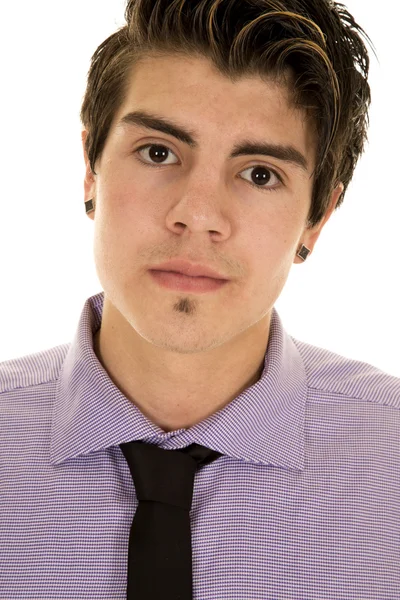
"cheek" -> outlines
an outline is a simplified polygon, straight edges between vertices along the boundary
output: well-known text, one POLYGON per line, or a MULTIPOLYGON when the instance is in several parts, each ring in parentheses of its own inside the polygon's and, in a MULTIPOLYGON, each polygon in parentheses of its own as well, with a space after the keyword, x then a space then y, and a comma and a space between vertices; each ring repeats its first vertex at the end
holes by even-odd
POLYGON ((295 238, 299 229, 298 218, 288 215, 287 211, 281 210, 269 214, 267 219, 265 216, 257 220, 257 226, 253 223, 248 232, 249 238, 258 255, 264 257, 265 260, 274 264, 281 259, 285 262, 285 257, 291 250, 295 238))
POLYGON ((294 222, 284 218, 281 214, 280 218, 269 219, 258 226, 256 230, 253 229, 248 238, 252 249, 252 255, 254 262, 254 273, 258 280, 261 287, 265 291, 270 288, 271 293, 280 292, 286 281, 295 258, 296 248, 296 243, 301 233, 302 229, 298 222, 294 222))
POLYGON ((115 232, 122 236, 125 230, 129 231, 133 223, 137 221, 144 212, 140 209, 141 204, 142 192, 138 184, 128 183, 124 180, 123 175, 116 172, 104 179, 99 190, 99 199, 101 203, 102 213, 102 221, 106 224, 113 228, 115 232))

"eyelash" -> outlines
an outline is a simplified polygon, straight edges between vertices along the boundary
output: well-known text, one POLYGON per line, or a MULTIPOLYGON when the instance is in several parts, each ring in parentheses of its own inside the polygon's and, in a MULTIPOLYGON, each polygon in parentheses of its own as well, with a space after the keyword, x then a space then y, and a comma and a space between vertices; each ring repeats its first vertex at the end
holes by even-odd
MULTIPOLYGON (((153 146, 158 146, 166 149, 171 153, 175 154, 169 147, 163 144, 149 143, 138 148, 133 154, 138 154, 142 150, 147 149, 153 146)), ((246 180, 243 180, 247 183, 258 190, 265 192, 270 192, 279 190, 281 186, 276 186, 272 188, 263 188, 252 183, 246 180)), ((254 165, 243 171, 260 166, 271 172, 276 176, 280 183, 284 186, 282 177, 274 170, 270 168, 263 165, 254 165)), ((155 165, 144 161, 136 157, 137 160, 146 167, 154 168, 159 169, 169 165, 155 165)))

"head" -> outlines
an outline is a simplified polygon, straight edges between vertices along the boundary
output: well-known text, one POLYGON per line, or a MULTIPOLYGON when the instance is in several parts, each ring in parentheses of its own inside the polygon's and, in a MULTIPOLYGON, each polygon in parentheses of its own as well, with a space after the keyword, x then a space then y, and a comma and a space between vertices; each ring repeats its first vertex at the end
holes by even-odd
MULTIPOLYGON (((131 302, 148 268, 174 257, 207 264, 229 278, 235 290, 228 292, 232 310, 242 310, 242 331, 264 318, 280 294, 292 264, 303 262, 296 254, 302 243, 312 251, 325 223, 342 203, 367 137, 370 90, 368 83, 369 57, 360 35, 363 31, 342 5, 326 0, 128 0, 125 16, 127 24, 102 43, 93 55, 81 112, 83 144, 86 164, 85 200, 92 198, 96 210, 88 216, 95 220, 95 252, 97 271, 106 295, 131 324, 140 330, 131 302), (245 140, 293 149, 296 162, 287 162, 284 155, 247 154, 231 157, 232 148, 245 140), (133 111, 149 114, 179 125, 191 136, 175 137, 171 129, 157 130, 144 129, 143 113, 129 124, 120 120, 133 111), (136 151, 145 144, 153 146, 136 151)), ((192 313, 202 303, 221 317, 221 292, 214 295, 196 296, 177 294, 155 299, 154 307, 174 299, 174 312, 192 313)), ((150 305, 144 292, 142 310, 150 305)), ((227 313, 226 328, 234 315, 227 313)))

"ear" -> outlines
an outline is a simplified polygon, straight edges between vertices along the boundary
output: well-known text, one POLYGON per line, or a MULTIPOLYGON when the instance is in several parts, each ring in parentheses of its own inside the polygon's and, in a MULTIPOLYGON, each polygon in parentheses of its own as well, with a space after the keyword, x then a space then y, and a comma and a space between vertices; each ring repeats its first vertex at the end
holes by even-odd
MULTIPOLYGON (((88 133, 86 129, 83 129, 81 133, 82 144, 85 163, 86 169, 84 183, 84 200, 85 202, 92 199, 95 200, 96 194, 96 185, 95 176, 92 171, 90 165, 85 146, 86 141, 88 133)), ((95 212, 91 212, 86 215, 94 221, 95 212)))
MULTIPOLYGON (((301 238, 300 243, 303 244, 312 252, 320 234, 324 226, 328 221, 335 209, 338 201, 344 189, 344 185, 341 181, 332 192, 330 201, 328 209, 322 220, 312 229, 305 229, 301 238)), ((294 263, 302 263, 304 262, 300 257, 296 256, 294 263)))

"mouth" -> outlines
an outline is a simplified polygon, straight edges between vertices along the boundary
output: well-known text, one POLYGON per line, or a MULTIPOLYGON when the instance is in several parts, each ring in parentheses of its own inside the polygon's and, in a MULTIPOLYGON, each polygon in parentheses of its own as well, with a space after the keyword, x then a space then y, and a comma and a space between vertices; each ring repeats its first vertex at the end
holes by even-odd
POLYGON ((150 269, 155 270, 160 270, 166 272, 173 272, 192 277, 204 277, 219 280, 227 280, 227 278, 222 275, 207 264, 194 263, 183 259, 174 259, 155 266, 149 266, 150 269))
POLYGON ((189 276, 178 272, 157 270, 151 270, 150 273, 153 278, 161 287, 177 291, 185 291, 195 293, 202 293, 216 291, 228 283, 228 280, 215 279, 210 277, 200 276, 189 276))

